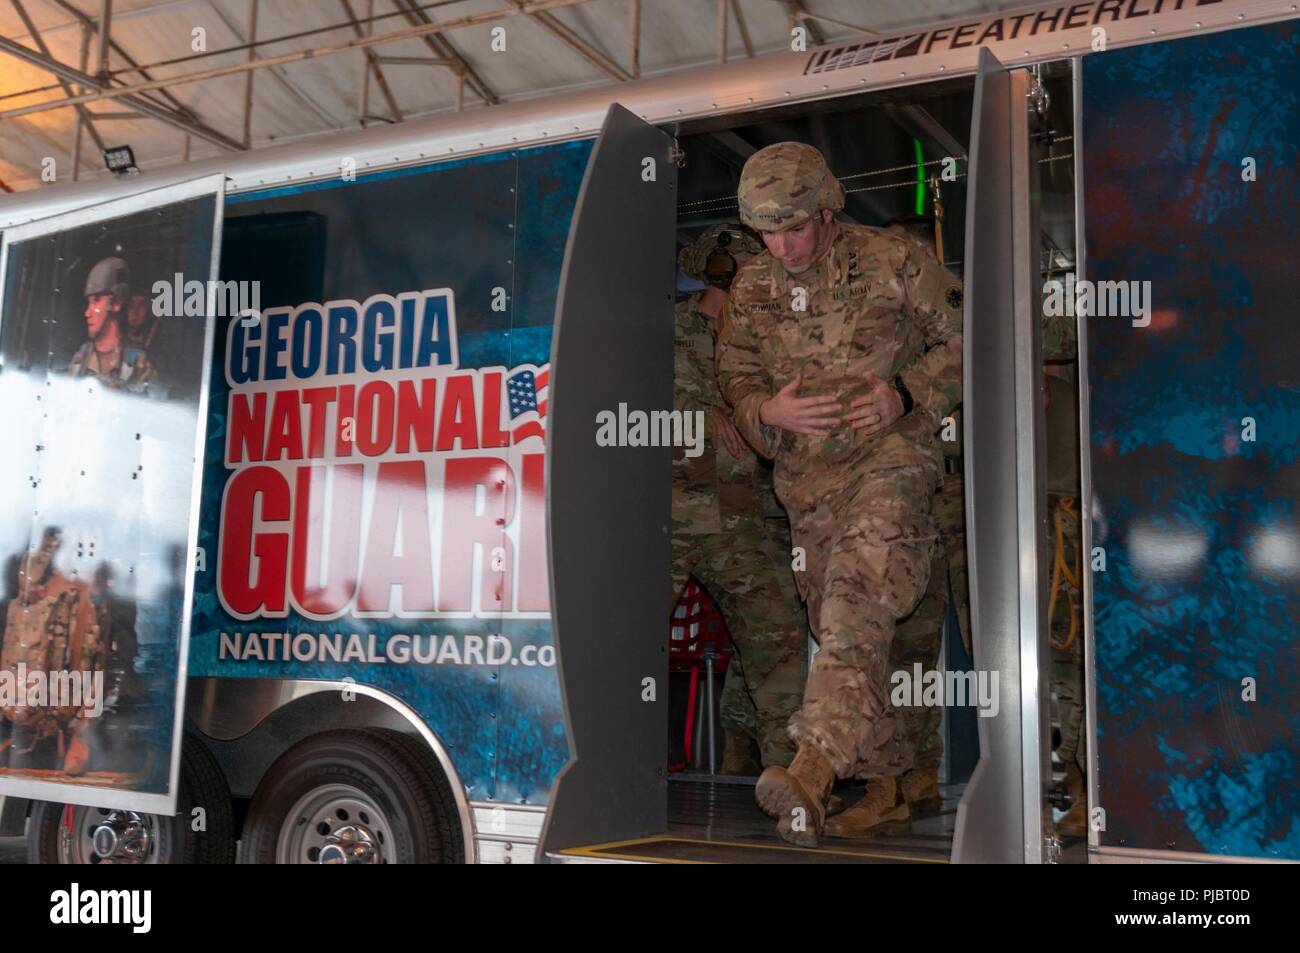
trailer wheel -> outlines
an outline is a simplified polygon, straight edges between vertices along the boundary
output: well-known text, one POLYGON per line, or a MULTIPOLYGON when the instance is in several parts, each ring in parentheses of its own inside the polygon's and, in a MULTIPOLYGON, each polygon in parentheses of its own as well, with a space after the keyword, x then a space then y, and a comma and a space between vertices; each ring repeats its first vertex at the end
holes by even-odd
POLYGON ((315 864, 454 863, 464 861, 459 824, 449 783, 424 743, 394 730, 370 728, 328 731, 310 738, 290 749, 274 763, 258 786, 244 826, 240 849, 240 863, 315 864))
POLYGON ((235 855, 234 821, 231 795, 218 764, 201 740, 187 734, 182 745, 177 814, 169 816, 51 802, 34 802, 28 829, 28 860, 34 864, 210 864, 233 863, 235 855), (203 830, 193 830, 201 818, 203 830))

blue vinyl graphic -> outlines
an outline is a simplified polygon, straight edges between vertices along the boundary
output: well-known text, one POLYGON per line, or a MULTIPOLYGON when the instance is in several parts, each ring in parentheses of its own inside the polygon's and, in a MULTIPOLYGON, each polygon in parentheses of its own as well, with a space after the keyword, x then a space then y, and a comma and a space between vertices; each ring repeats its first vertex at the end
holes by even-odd
POLYGON ((1088 280, 1150 281, 1150 312, 1139 318, 1093 316, 1088 321, 1094 546, 1104 549, 1105 571, 1094 571, 1097 751, 1103 845, 1269 858, 1300 858, 1300 782, 1295 739, 1300 733, 1297 622, 1300 618, 1300 361, 1295 258, 1300 147, 1300 27, 1290 22, 1088 56, 1083 63, 1083 185, 1088 280))
POLYGON ((591 143, 577 142, 230 198, 226 210, 222 278, 260 282, 260 317, 217 318, 200 544, 209 562, 197 575, 190 675, 338 680, 348 677, 390 693, 412 707, 444 743, 472 800, 541 804, 568 756, 550 620, 542 482, 552 321, 569 224, 591 143))

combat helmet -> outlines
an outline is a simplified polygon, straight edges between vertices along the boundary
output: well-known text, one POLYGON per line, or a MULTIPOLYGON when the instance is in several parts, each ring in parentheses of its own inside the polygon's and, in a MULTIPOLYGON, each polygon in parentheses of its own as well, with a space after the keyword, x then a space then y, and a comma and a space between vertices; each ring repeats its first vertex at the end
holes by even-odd
POLYGON ((679 253, 678 262, 683 272, 693 278, 724 289, 728 288, 742 261, 738 260, 738 256, 752 257, 763 251, 763 245, 746 229, 736 223, 725 223, 708 227, 679 253))
POLYGON ((123 259, 118 257, 109 257, 101 260, 93 266, 87 277, 84 294, 88 297, 94 295, 112 294, 118 301, 125 302, 129 296, 131 279, 129 267, 123 259))
POLYGON ((837 211, 845 206, 845 193, 843 187, 830 170, 820 151, 804 143, 788 141, 767 146, 753 154, 747 161, 741 174, 737 194, 741 222, 760 231, 780 231, 802 224, 824 207, 837 211))

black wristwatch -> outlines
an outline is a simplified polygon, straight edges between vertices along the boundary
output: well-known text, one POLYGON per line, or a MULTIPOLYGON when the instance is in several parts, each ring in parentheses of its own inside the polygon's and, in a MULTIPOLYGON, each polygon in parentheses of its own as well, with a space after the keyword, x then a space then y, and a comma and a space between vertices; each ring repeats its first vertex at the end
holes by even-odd
POLYGON ((914 402, 913 398, 902 379, 900 374, 893 379, 893 386, 898 393, 902 401, 903 410, 902 415, 910 413, 914 406, 914 402))

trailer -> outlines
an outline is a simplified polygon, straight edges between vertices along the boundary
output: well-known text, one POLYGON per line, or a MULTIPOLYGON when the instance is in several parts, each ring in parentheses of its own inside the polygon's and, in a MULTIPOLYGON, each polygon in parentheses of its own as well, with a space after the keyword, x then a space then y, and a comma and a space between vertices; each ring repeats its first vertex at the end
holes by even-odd
POLYGON ((86 412, 135 444, 169 432, 104 499, 178 497, 154 522, 97 520, 74 508, 57 556, 71 579, 111 562, 120 612, 152 623, 151 656, 118 668, 145 680, 134 725, 120 694, 90 738, 90 772, 37 763, 38 741, 0 755, 0 833, 22 833, 36 862, 230 862, 295 863, 737 861, 838 862, 1277 861, 1298 859, 1294 621, 1300 616, 1295 387, 1294 269, 1262 263, 1255 252, 1296 238, 1295 5, 1273 0, 1090 0, 942 24, 899 36, 772 56, 543 100, 443 116, 119 178, 4 196, 0 380, 31 380, 31 400, 0 427, 7 446, 39 448, 14 477, 5 554, 35 553, 60 498, 41 489, 47 435, 73 459, 106 457, 40 418, 35 395, 76 363, 73 323, 86 270, 60 247, 152 261, 149 285, 177 382, 125 397, 105 391, 86 412), (945 813, 912 831, 841 850, 800 851, 774 840, 747 787, 700 772, 669 778, 669 732, 677 713, 661 599, 669 552, 671 447, 597 445, 593 423, 603 411, 671 408, 676 243, 703 226, 734 218, 738 168, 759 145, 794 138, 819 146, 850 193, 845 215, 867 224, 939 205, 940 255, 965 283, 962 429, 973 658, 948 637, 945 668, 995 674, 997 718, 948 710, 945 813), (1068 281, 1070 303, 1079 282, 1153 281, 1159 302, 1135 319, 1079 305, 1076 358, 1062 377, 1076 394, 1082 538, 1090 825, 1086 843, 1057 836, 1046 617, 1051 587, 1043 467, 1056 431, 1044 422, 1043 301, 1068 281), (12 358, 19 328, 45 328, 43 366, 12 358))

